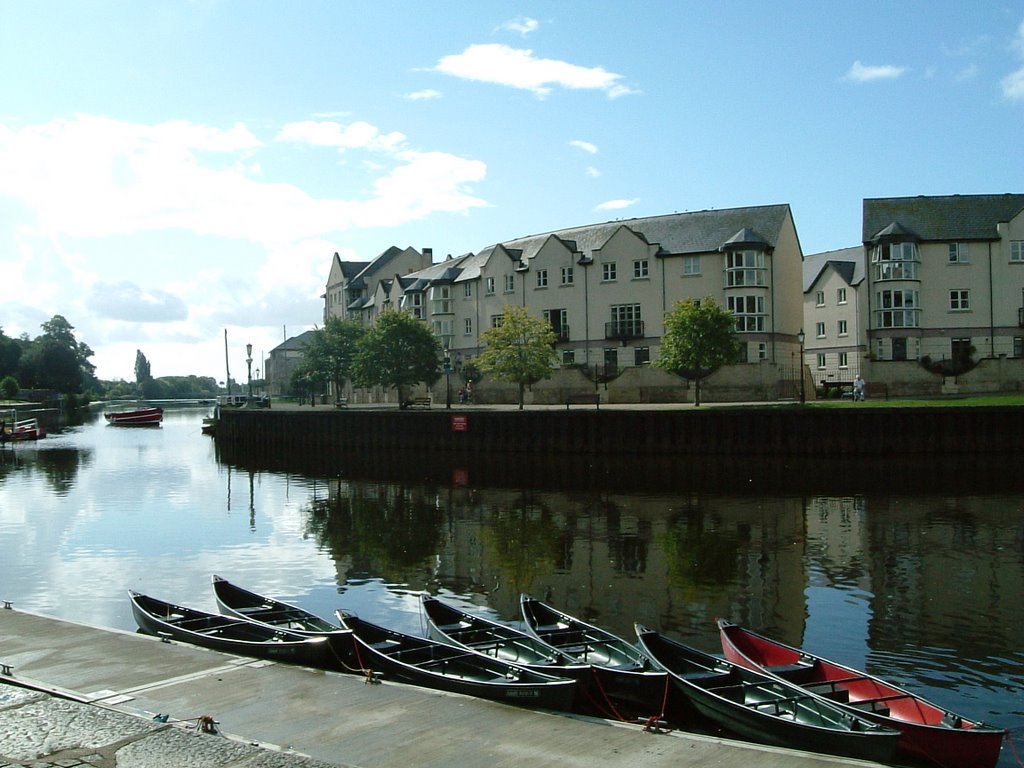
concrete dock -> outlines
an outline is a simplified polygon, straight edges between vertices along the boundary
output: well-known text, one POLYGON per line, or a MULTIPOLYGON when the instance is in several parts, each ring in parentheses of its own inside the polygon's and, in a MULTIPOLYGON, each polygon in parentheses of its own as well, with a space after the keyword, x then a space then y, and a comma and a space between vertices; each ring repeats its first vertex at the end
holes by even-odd
POLYGON ((365 768, 589 768, 685 768, 692 766, 724 768, 832 768, 870 763, 766 747, 679 732, 651 733, 636 725, 536 711, 389 682, 370 686, 359 677, 235 657, 133 633, 90 626, 0 607, 0 768, 17 765, 114 768, 235 768, 318 768, 330 766, 365 768))

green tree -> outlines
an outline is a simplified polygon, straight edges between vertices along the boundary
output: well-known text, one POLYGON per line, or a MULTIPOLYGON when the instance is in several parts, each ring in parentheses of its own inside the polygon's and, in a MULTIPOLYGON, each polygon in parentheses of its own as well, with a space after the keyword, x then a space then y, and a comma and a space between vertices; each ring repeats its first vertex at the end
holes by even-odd
POLYGON ((42 324, 43 334, 32 341, 21 356, 19 368, 19 379, 24 386, 51 389, 67 394, 81 394, 86 386, 95 383, 94 367, 88 358, 95 353, 84 343, 78 342, 73 333, 74 329, 62 315, 54 315, 51 320, 42 324))
POLYGON ((739 342, 736 336, 734 315, 719 305, 711 297, 698 301, 691 299, 677 302, 673 309, 664 316, 665 332, 661 340, 658 358, 651 365, 666 370, 695 382, 695 405, 699 406, 701 381, 722 366, 736 361, 739 353, 739 342))
POLYGON ((405 404, 405 389, 422 382, 430 385, 440 377, 441 344, 424 322, 403 311, 388 310, 381 313, 373 327, 367 330, 360 340, 352 369, 353 379, 363 386, 379 385, 397 390, 400 407, 405 404))
POLYGON ((341 396, 346 381, 352 378, 354 363, 359 347, 359 342, 365 332, 363 327, 356 321, 347 321, 337 317, 329 317, 326 322, 324 328, 315 330, 309 341, 304 345, 304 360, 307 370, 317 372, 318 376, 332 385, 336 400, 341 396))
POLYGON ((520 411, 524 406, 524 394, 526 386, 551 376, 558 361, 554 349, 556 336, 551 324, 540 318, 531 316, 525 308, 505 305, 500 325, 487 330, 481 335, 486 347, 475 360, 482 370, 493 375, 496 379, 518 384, 519 391, 518 400, 520 411))
POLYGON ((17 395, 20 390, 20 386, 17 380, 12 376, 8 375, 0 379, 0 397, 6 400, 13 400, 17 395))
POLYGON ((2 327, 0 327, 0 376, 12 375, 17 371, 22 351, 23 344, 17 340, 9 337, 4 334, 2 327))

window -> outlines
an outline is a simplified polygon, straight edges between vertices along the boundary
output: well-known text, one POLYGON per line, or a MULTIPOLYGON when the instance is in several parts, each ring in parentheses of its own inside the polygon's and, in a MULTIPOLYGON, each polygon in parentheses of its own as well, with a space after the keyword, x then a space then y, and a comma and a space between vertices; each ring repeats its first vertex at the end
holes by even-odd
POLYGON ((503 323, 503 314, 493 315, 490 318, 491 327, 496 328, 501 327, 503 323))
POLYGON ((473 331, 473 322, 472 318, 465 318, 464 323, 464 335, 472 335, 473 331))
POLYGON ((683 275, 685 276, 700 275, 700 256, 684 256, 683 261, 683 275))
POLYGON ((425 319, 423 304, 423 293, 415 293, 413 294, 407 294, 403 297, 402 302, 403 306, 407 306, 412 316, 418 319, 425 319))
POLYGON ((817 322, 816 325, 816 338, 825 338, 826 333, 825 328, 825 322, 817 322))
POLYGON ((1017 240, 1015 241, 1011 241, 1010 246, 1010 261, 1013 262, 1024 263, 1024 241, 1017 240))
POLYGON ((969 290, 961 289, 954 289, 949 291, 949 307, 950 311, 965 311, 970 309, 969 290))
POLYGON ((874 266, 875 280, 918 280, 919 253, 915 243, 893 243, 876 246, 872 252, 872 262, 874 266))
POLYGON ((562 355, 562 365, 573 365, 575 362, 575 350, 563 350, 562 355))
POLYGON ((818 353, 816 357, 817 369, 821 370, 825 369, 827 364, 827 355, 823 353, 818 353))
POLYGON ((634 347, 634 366, 642 366, 650 362, 650 351, 649 347, 634 347))
POLYGON ((875 326, 881 328, 904 327, 918 327, 920 323, 919 315, 920 311, 918 291, 914 290, 884 290, 876 292, 875 326))
POLYGON ((736 317, 736 332, 763 332, 765 328, 765 302, 763 296, 741 296, 727 296, 727 307, 736 317))
POLYGON ((847 293, 846 288, 837 288, 837 304, 847 304, 847 293))
POLYGON ((821 307, 825 306, 825 294, 823 290, 816 292, 815 304, 817 307, 821 307))
POLYGON ((473 289, 473 284, 470 282, 466 282, 464 285, 463 294, 465 298, 471 298, 473 294, 472 287, 473 289))
POLYGON ((649 276, 649 263, 647 259, 633 260, 633 279, 647 279, 649 276))
POLYGON ((443 339, 449 339, 454 335, 453 330, 453 322, 450 318, 443 320, 433 320, 431 324, 434 335, 442 338, 443 339))
POLYGON ((968 243, 950 243, 948 246, 948 263, 968 263, 968 243))
POLYGON ((756 346, 757 350, 757 358, 760 362, 768 359, 768 347, 767 343, 763 342, 759 342, 756 346))
POLYGON ((449 314, 453 313, 454 309, 452 298, 452 285, 443 285, 431 287, 431 312, 433 315, 442 314, 449 314))
POLYGON ((606 338, 630 338, 641 337, 645 334, 641 317, 641 304, 633 304, 611 305, 611 321, 606 329, 606 338))
POLYGON ((574 281, 574 268, 570 266, 561 268, 561 285, 571 285, 574 281))
POLYGON ((536 273, 537 288, 546 288, 548 284, 548 271, 545 269, 539 269, 536 273))
POLYGON ((845 320, 838 320, 837 323, 837 336, 847 336, 848 332, 847 321, 845 320))
POLYGON ((1019 337, 1013 337, 1013 347, 1012 356, 1016 358, 1024 357, 1024 337, 1017 336, 1019 337))
POLYGON ((838 364, 839 368, 848 368, 848 353, 844 352, 840 352, 838 355, 838 364))
POLYGON ((617 279, 617 275, 616 264, 613 262, 602 264, 602 281, 613 281, 617 279))
POLYGON ((765 286, 765 255, 763 251, 734 251, 726 254, 726 287, 753 286, 765 286))
POLYGON ((515 289, 515 276, 512 274, 506 274, 504 277, 504 293, 512 293, 515 289))
POLYGON ((494 295, 495 291, 495 277, 487 277, 485 281, 485 294, 489 296, 494 295))

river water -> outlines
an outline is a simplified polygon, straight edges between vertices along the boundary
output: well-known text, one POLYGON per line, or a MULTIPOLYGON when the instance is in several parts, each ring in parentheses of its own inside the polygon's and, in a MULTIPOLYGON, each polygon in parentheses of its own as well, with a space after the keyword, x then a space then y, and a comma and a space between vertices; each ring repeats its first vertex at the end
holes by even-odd
POLYGON ((0 597, 23 609, 101 626, 135 630, 126 593, 129 588, 195 607, 216 611, 209 583, 212 573, 311 609, 330 619, 339 607, 403 631, 422 632, 418 595, 425 590, 501 621, 516 621, 519 595, 524 591, 627 637, 639 622, 707 651, 720 652, 714 620, 720 616, 853 666, 890 678, 963 715, 1012 729, 999 766, 1017 765, 1024 738, 1024 486, 1019 468, 986 465, 984 488, 971 488, 969 466, 954 492, 937 478, 938 491, 915 479, 957 475, 956 464, 941 471, 892 458, 849 470, 862 481, 824 493, 813 469, 791 471, 789 487, 752 490, 747 457, 714 460, 716 483, 694 483, 694 467, 678 467, 679 486, 651 479, 623 460, 613 483, 606 471, 590 477, 580 463, 549 467, 542 481, 509 485, 489 478, 522 477, 521 473, 470 470, 456 461, 439 481, 436 457, 404 458, 398 480, 391 459, 227 460, 200 430, 207 409, 167 409, 161 428, 108 428, 99 414, 36 443, 9 446, 0 453, 0 597), (896 493, 902 476, 913 492, 896 493))

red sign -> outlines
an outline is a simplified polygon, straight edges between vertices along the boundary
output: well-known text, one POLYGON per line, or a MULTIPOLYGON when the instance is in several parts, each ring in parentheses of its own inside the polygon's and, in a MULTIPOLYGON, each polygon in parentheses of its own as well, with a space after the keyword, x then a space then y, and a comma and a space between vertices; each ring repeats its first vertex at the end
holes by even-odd
POLYGON ((468 417, 464 415, 451 415, 451 432, 468 432, 468 417))

